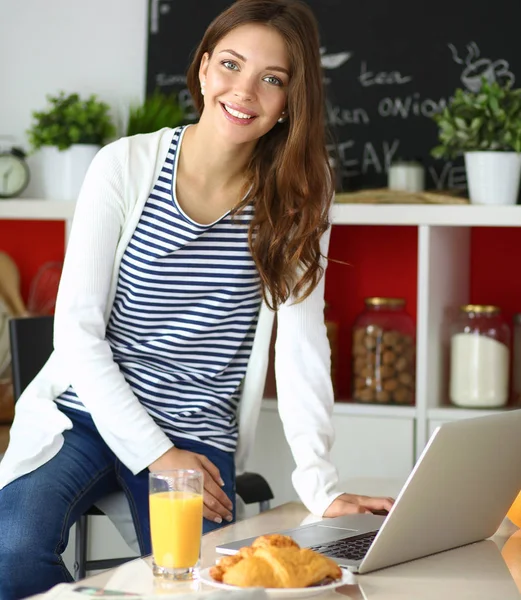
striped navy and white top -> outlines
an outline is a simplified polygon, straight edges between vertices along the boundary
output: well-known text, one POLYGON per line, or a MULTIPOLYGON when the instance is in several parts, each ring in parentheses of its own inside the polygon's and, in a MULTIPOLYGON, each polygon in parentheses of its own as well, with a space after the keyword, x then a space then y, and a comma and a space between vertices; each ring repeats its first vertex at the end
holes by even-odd
MULTIPOLYGON (((242 382, 252 348, 260 304, 260 280, 248 246, 248 232, 253 210, 251 206, 235 217, 228 213, 212 224, 202 225, 191 220, 181 209, 175 196, 178 148, 186 128, 177 128, 174 134, 164 166, 145 205, 138 224, 122 258, 115 298, 106 333, 115 361, 133 391, 152 417, 171 439, 186 438, 200 441, 225 451, 234 452, 237 440, 237 410, 242 382)), ((59 403, 82 410, 86 410, 71 387, 57 399, 59 403)))

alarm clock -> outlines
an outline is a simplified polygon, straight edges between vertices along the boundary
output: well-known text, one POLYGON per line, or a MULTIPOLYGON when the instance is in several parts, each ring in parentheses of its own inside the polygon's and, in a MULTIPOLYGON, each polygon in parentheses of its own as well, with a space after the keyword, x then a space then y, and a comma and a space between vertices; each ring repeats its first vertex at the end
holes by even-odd
POLYGON ((11 150, 0 152, 0 198, 10 198, 19 196, 29 183, 30 177, 30 173, 29 168, 25 159, 25 154, 20 148, 11 148, 11 150))

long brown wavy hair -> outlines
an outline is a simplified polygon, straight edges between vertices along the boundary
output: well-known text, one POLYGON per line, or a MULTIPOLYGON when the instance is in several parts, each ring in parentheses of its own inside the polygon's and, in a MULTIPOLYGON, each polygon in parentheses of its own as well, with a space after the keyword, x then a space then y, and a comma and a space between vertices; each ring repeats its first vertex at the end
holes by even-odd
POLYGON ((254 203, 254 214, 249 233, 250 249, 261 279, 263 298, 271 308, 275 309, 292 295, 300 301, 307 297, 317 285, 323 273, 321 262, 320 238, 329 225, 329 210, 333 193, 332 178, 328 161, 324 112, 324 101, 318 27, 311 9, 300 0, 238 0, 215 18, 206 31, 187 73, 187 84, 200 115, 204 107, 199 78, 199 68, 204 54, 208 52, 210 56, 221 39, 237 26, 253 23, 261 23, 275 29, 285 41, 290 61, 290 77, 287 102, 287 121, 282 124, 278 123, 257 142, 248 167, 245 188, 251 191, 236 210, 241 210, 248 203, 254 203))

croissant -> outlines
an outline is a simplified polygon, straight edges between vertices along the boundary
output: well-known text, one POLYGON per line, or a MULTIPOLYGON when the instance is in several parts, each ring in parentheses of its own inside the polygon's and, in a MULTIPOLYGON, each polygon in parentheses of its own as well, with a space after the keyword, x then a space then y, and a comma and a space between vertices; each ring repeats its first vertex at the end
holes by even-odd
POLYGON ((252 544, 251 548, 257 548, 269 546, 282 548, 287 547, 299 548, 299 546, 291 537, 281 534, 268 534, 257 537, 252 544))
POLYGON ((244 547, 239 550, 235 555, 226 556, 221 559, 218 564, 210 568, 210 576, 215 580, 219 582, 223 582, 223 576, 226 571, 237 563, 245 558, 253 556, 254 550, 250 547, 244 547))
POLYGON ((236 555, 224 557, 218 564, 210 569, 210 575, 217 581, 240 587, 293 588, 304 588, 318 583, 326 578, 337 579, 341 578, 341 569, 334 561, 309 549, 302 549, 289 536, 274 535, 258 537, 253 543, 251 547, 242 548, 236 555))

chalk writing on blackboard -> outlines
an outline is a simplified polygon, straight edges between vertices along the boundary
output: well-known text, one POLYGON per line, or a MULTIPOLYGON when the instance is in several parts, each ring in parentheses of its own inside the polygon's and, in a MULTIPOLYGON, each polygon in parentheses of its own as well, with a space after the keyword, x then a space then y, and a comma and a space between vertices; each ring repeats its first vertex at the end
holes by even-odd
POLYGON ((326 53, 327 49, 324 47, 320 47, 321 60, 321 64, 324 69, 337 69, 350 59, 352 55, 350 52, 342 52, 330 54, 326 53))
POLYGON ((374 72, 368 69, 366 61, 362 61, 358 78, 359 81, 362 86, 367 87, 374 85, 394 85, 392 84, 402 85, 412 81, 412 77, 407 75, 403 75, 398 71, 384 71, 374 72))
POLYGON ((488 58, 480 58, 480 50, 476 42, 472 41, 466 47, 467 53, 464 59, 460 58, 457 48, 449 42, 448 46, 451 50, 454 61, 464 67, 461 76, 461 81, 464 87, 475 94, 479 91, 483 76, 490 83, 497 82, 503 85, 509 84, 513 85, 515 81, 515 76, 510 70, 509 62, 504 59, 493 60, 488 58))
MULTIPOLYGON (((431 119, 433 115, 442 111, 452 101, 450 96, 437 98, 425 97, 419 92, 411 89, 414 84, 413 75, 396 70, 380 70, 370 67, 366 59, 357 59, 354 51, 349 51, 351 62, 358 70, 358 74, 351 72, 351 85, 359 84, 363 89, 388 86, 397 90, 405 86, 410 92, 405 94, 387 94, 379 98, 372 110, 365 108, 346 108, 326 101, 326 116, 329 125, 334 127, 369 125, 373 120, 384 119, 392 119, 405 120, 415 118, 431 119)), ((340 141, 329 147, 329 151, 337 155, 344 180, 364 176, 368 174, 385 175, 395 157, 400 156, 400 138, 377 141, 370 140, 358 141, 353 138, 340 141)), ((467 45, 465 58, 460 58, 455 44, 448 44, 453 60, 462 67, 461 81, 465 88, 474 92, 479 91, 483 75, 491 82, 496 80, 502 84, 509 82, 514 83, 515 79, 505 59, 492 60, 487 58, 480 57, 480 49, 474 41, 467 45)), ((427 170, 436 189, 465 189, 467 184, 464 165, 447 162, 427 166, 427 170)))
POLYGON ((381 117, 399 117, 403 119, 407 119, 411 116, 431 118, 435 114, 442 111, 447 104, 448 98, 431 99, 433 98, 422 98, 418 92, 414 92, 406 96, 384 97, 378 103, 378 115, 381 117))
POLYGON ((333 151, 335 148, 342 166, 342 172, 345 177, 354 177, 372 171, 381 174, 387 171, 399 147, 399 139, 388 141, 382 141, 379 145, 369 141, 364 143, 362 147, 361 154, 355 147, 357 143, 353 140, 348 140, 328 147, 329 151, 333 151))
POLYGON ((167 15, 171 9, 171 5, 168 3, 173 0, 150 0, 150 20, 149 29, 150 33, 155 35, 159 33, 160 17, 162 15, 167 15))

